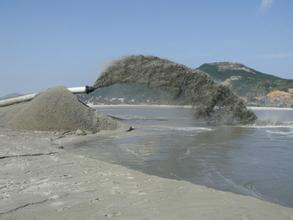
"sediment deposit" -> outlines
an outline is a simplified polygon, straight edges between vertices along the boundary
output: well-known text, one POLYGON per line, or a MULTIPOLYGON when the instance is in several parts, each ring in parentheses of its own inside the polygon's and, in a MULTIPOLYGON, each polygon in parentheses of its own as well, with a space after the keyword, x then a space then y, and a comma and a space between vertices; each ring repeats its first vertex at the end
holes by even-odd
MULTIPOLYGON (((37 132, 25 132, 0 130, 0 154, 7 157, 0 159, 0 219, 24 220, 29 219, 47 220, 52 219, 128 219, 166 219, 170 220, 185 219, 229 219, 274 220, 293 219, 293 209, 284 207, 254 198, 216 190, 182 181, 172 180, 149 175, 112 164, 89 158, 81 154, 71 152, 70 150, 77 143, 81 144, 83 138, 101 140, 100 136, 108 133, 83 137, 69 136, 64 139, 58 139, 51 133, 37 132)), ((124 136, 130 134, 123 131, 124 136)))
POLYGON ((64 87, 60 86, 49 89, 40 94, 31 101, 0 108, 0 126, 6 128, 26 130, 53 131, 73 131, 78 129, 94 133, 100 130, 116 129, 119 125, 118 122, 108 117, 98 113, 93 109, 80 102, 75 95, 74 95, 64 87))

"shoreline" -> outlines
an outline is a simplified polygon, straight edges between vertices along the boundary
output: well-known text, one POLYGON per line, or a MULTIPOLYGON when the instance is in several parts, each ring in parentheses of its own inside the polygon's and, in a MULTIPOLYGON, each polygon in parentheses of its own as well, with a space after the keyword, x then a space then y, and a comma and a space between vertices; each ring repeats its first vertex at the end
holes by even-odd
MULTIPOLYGON (((116 104, 118 105, 112 104, 104 104, 100 105, 86 104, 90 107, 95 108, 99 108, 118 107, 145 107, 168 108, 182 108, 189 109, 193 107, 190 105, 168 105, 150 104, 116 104)), ((293 108, 281 107, 263 107, 247 106, 248 109, 255 110, 280 110, 289 111, 293 111, 293 108)))
POLYGON ((128 104, 116 104, 118 105, 110 104, 96 105, 90 104, 86 104, 90 107, 95 108, 101 108, 106 107, 104 108, 111 107, 147 107, 170 108, 192 108, 192 106, 190 105, 167 105, 151 104, 134 104, 136 105, 128 104))
POLYGON ((1 156, 10 155, 16 155, 35 154, 35 156, 22 156, 0 159, 1 168, 0 173, 0 219, 107 219, 111 218, 120 219, 257 219, 293 219, 293 208, 289 208, 247 196, 215 190, 207 187, 193 184, 185 181, 173 180, 150 175, 126 168, 120 165, 112 164, 89 158, 69 151, 78 143, 82 143, 87 140, 91 139, 99 141, 99 137, 104 136, 111 137, 111 135, 131 135, 124 132, 105 132, 97 135, 79 136, 68 136, 61 138, 55 134, 43 132, 23 132, 0 129, 0 150, 1 156))

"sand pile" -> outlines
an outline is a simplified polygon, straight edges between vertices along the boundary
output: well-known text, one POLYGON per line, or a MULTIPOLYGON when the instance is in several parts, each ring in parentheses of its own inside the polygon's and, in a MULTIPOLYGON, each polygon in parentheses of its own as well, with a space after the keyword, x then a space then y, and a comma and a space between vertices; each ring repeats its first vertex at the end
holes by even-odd
POLYGON ((10 106, 2 108, 0 108, 0 126, 9 128, 29 130, 52 131, 73 131, 79 129, 92 132, 96 132, 102 130, 117 129, 118 123, 114 120, 101 114, 97 114, 95 110, 90 108, 79 101, 75 95, 74 95, 64 87, 59 86, 47 90, 47 91, 40 94, 30 102, 10 106))

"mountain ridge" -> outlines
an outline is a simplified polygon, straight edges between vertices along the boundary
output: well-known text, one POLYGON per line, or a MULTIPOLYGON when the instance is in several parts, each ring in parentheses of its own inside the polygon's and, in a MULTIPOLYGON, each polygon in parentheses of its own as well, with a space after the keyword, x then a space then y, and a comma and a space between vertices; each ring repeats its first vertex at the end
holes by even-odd
POLYGON ((240 96, 257 96, 264 95, 274 90, 288 91, 288 89, 293 88, 293 79, 285 79, 274 75, 261 72, 240 63, 228 62, 215 62, 213 63, 207 63, 203 64, 196 69, 200 70, 207 73, 209 75, 216 81, 219 83, 223 83, 231 88, 233 92, 240 96))

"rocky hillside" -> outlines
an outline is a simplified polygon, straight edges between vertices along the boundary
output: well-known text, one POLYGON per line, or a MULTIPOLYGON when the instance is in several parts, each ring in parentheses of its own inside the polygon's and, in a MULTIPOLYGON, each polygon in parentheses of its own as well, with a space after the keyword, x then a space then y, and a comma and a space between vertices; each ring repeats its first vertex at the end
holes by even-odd
POLYGON ((98 89, 116 84, 138 84, 168 92, 178 103, 185 104, 191 104, 195 107, 194 110, 196 117, 205 118, 213 122, 236 123, 248 123, 253 122, 256 118, 253 112, 247 110, 242 100, 232 93, 228 87, 215 83, 207 74, 199 70, 195 70, 168 60, 159 58, 160 57, 138 55, 140 56, 129 56, 113 62, 102 74, 96 81, 95 86, 98 89))
POLYGON ((276 90, 267 94, 265 98, 265 101, 267 105, 282 107, 293 107, 293 93, 290 89, 290 92, 287 92, 276 90))
POLYGON ((202 65, 197 69, 205 72, 209 74, 214 80, 230 87, 237 95, 242 96, 250 97, 259 96, 264 96, 268 93, 275 90, 288 91, 288 89, 293 88, 293 80, 289 80, 280 78, 272 75, 263 73, 255 70, 244 65, 238 63, 224 62, 218 62, 216 63, 211 63, 202 65))

